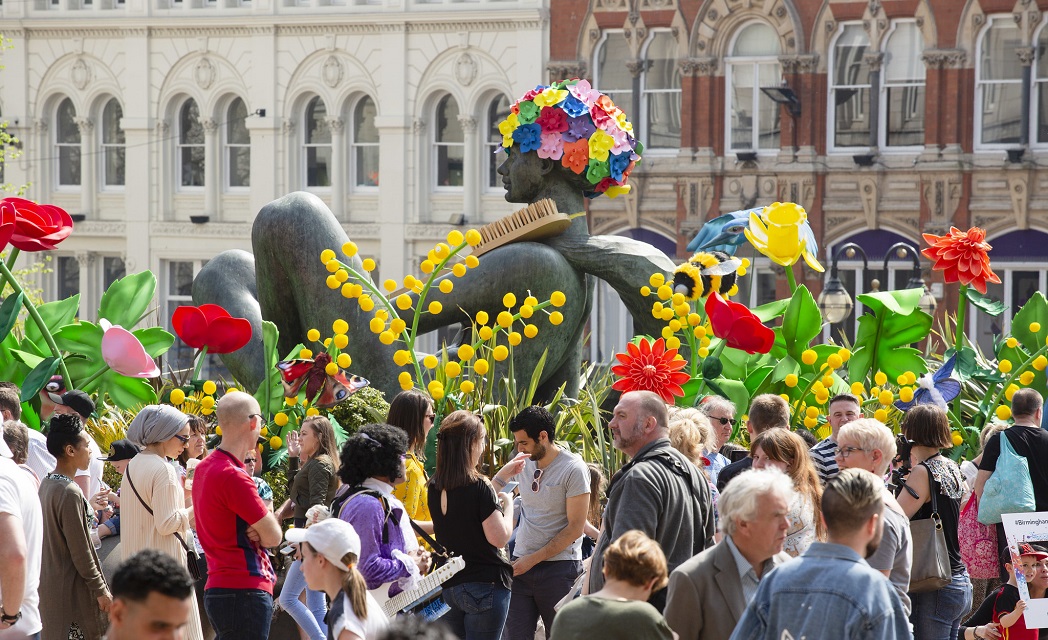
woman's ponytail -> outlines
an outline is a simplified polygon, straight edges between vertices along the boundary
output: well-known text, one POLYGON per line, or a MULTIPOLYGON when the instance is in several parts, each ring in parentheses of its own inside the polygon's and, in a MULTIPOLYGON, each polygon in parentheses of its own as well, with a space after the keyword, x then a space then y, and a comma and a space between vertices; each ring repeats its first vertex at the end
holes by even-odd
POLYGON ((356 567, 357 558, 356 554, 348 553, 342 558, 343 562, 348 568, 342 579, 342 589, 348 598, 354 614, 361 620, 366 620, 368 614, 367 605, 367 588, 365 579, 356 567))

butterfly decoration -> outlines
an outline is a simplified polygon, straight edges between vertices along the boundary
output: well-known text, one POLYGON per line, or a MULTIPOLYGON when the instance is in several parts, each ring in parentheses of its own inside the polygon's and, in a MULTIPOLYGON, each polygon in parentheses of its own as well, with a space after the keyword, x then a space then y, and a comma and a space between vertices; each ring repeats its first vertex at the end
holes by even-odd
POLYGON ((313 359, 297 359, 279 362, 276 366, 280 372, 285 397, 296 397, 304 385, 307 399, 316 407, 322 409, 332 407, 371 383, 361 376, 347 374, 341 369, 334 375, 329 375, 325 369, 333 360, 327 353, 320 353, 313 359))
POLYGON ((918 388, 915 392, 912 400, 908 402, 896 401, 894 406, 904 412, 919 404, 935 404, 947 411, 947 403, 955 398, 961 392, 961 384, 956 380, 950 379, 955 365, 956 354, 954 354, 933 374, 924 374, 917 381, 918 388))

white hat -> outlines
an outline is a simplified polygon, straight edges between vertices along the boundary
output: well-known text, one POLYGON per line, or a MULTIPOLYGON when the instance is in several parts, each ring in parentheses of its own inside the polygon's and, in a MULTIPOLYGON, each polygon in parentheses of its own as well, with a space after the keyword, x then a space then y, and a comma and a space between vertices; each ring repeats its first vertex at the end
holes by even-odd
POLYGON ((316 523, 307 528, 290 528, 285 535, 286 540, 293 543, 308 542, 312 548, 329 560, 334 565, 344 571, 348 569, 342 559, 348 553, 352 553, 359 558, 361 547, 361 543, 358 535, 352 525, 338 518, 329 518, 316 523))

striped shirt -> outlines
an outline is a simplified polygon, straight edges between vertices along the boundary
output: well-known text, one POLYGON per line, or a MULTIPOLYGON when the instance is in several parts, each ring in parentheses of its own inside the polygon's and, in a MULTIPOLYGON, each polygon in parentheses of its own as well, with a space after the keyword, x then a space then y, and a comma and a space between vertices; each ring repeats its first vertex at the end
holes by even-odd
POLYGON ((835 459, 835 455, 838 449, 836 441, 831 436, 823 440, 810 449, 810 455, 821 481, 824 485, 830 480, 837 476, 839 472, 839 468, 835 459))

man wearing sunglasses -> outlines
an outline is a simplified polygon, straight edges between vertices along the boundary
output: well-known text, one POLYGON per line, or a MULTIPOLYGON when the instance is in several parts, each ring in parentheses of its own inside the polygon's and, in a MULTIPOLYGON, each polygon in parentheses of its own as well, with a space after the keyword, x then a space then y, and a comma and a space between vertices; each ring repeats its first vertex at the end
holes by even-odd
POLYGON ((510 462, 492 480, 500 491, 511 480, 518 481, 521 500, 520 519, 514 546, 512 595, 504 636, 506 640, 534 640, 538 618, 542 617, 548 639, 555 613, 554 605, 566 595, 582 571, 581 541, 586 522, 590 491, 588 466, 580 457, 554 444, 555 420, 551 413, 542 406, 529 406, 513 417, 509 425, 519 452, 528 455, 522 470, 513 477, 510 472, 519 467, 519 462, 510 462))
MULTIPOLYGON (((762 394, 757 396, 751 401, 746 426, 751 442, 759 435, 772 428, 789 428, 790 415, 789 406, 780 396, 773 394, 762 394)), ((718 479, 716 483, 718 491, 723 493, 728 483, 739 474, 752 468, 753 459, 748 456, 723 468, 718 475, 718 479)))
POLYGON ((827 420, 831 428, 831 434, 826 438, 811 448, 810 455, 823 485, 836 476, 839 472, 839 467, 835 458, 838 448, 837 440, 840 427, 862 417, 862 412, 858 399, 852 394, 840 394, 831 399, 828 408, 827 420))

